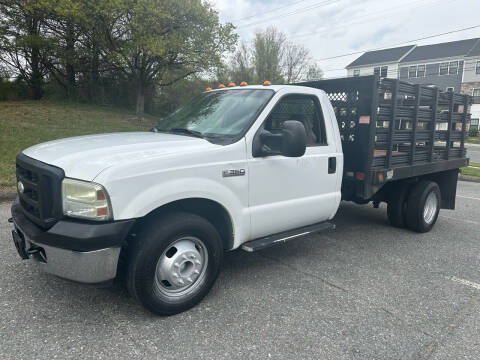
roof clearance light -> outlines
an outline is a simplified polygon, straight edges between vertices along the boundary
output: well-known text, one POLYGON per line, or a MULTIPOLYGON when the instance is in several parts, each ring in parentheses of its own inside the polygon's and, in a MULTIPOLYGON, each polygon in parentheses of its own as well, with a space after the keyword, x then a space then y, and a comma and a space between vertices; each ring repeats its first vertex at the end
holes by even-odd
POLYGON ((205 87, 205 91, 210 91, 213 89, 211 87, 207 87, 206 89, 205 87))
POLYGON ((234 87, 237 85, 233 82, 230 82, 228 85, 228 87, 234 87))
POLYGON ((224 84, 220 84, 219 83, 218 88, 225 88, 225 85, 224 84))
POLYGON ((264 81, 263 86, 267 86, 271 85, 271 82, 267 80, 268 81, 264 81))
POLYGON ((248 85, 246 81, 242 81, 240 84, 240 86, 247 86, 248 85))

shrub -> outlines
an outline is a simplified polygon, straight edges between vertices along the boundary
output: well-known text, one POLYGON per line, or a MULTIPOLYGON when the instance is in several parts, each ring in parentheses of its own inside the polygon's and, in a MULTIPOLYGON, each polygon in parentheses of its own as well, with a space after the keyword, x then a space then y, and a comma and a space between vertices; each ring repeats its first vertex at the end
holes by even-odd
POLYGON ((469 133, 469 137, 478 137, 479 133, 479 130, 476 128, 470 128, 469 133))

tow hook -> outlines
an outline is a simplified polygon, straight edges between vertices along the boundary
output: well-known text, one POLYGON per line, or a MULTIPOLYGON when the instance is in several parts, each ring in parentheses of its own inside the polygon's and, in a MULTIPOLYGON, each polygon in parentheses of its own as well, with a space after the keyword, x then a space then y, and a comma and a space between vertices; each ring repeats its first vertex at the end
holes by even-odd
POLYGON ((45 252, 43 248, 34 246, 32 246, 27 250, 26 251, 30 258, 30 256, 34 256, 38 261, 46 263, 47 261, 45 252))
POLYGON ((8 223, 13 223, 14 222, 13 218, 9 218, 8 221, 8 223))

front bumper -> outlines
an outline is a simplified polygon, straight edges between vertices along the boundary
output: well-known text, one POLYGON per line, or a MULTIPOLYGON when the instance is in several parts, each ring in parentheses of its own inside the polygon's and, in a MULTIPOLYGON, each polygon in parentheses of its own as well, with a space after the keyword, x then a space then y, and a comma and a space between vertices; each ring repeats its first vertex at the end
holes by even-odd
POLYGON ((72 220, 60 220, 48 230, 41 229, 24 215, 19 202, 15 201, 12 206, 12 216, 15 227, 13 234, 15 244, 19 253, 22 258, 27 257, 34 260, 47 272, 60 277, 83 283, 100 283, 113 279, 116 275, 119 256, 121 248, 135 220, 128 220, 104 223, 84 222, 72 220))

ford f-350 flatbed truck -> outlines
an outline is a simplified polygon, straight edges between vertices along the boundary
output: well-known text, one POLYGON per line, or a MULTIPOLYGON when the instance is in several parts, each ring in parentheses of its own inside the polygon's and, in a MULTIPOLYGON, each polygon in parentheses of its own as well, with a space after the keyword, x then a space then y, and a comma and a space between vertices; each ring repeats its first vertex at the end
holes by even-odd
POLYGON ((17 156, 17 198, 12 206, 13 239, 21 258, 36 260, 47 272, 79 282, 100 283, 111 280, 124 272, 129 292, 153 313, 167 315, 181 312, 197 304, 207 293, 217 277, 224 251, 240 248, 253 251, 334 227, 331 223, 342 199, 362 204, 386 202, 390 224, 420 232, 429 231, 435 224, 440 208, 454 209, 458 169, 468 164, 464 145, 470 101, 468 96, 440 91, 436 88, 368 76, 309 82, 295 85, 237 86, 205 92, 164 119, 150 132, 117 133, 77 137, 48 142, 28 148, 17 156))

